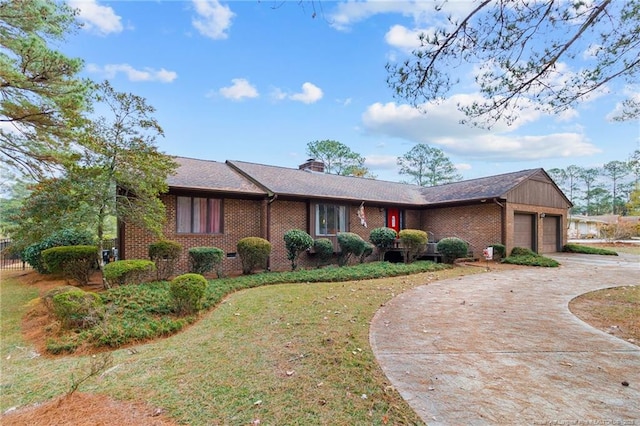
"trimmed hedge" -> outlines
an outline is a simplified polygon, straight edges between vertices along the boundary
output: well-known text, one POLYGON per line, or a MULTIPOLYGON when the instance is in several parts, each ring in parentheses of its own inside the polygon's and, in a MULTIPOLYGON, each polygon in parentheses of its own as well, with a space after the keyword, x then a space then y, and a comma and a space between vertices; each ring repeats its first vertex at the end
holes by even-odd
POLYGON ((338 260, 339 266, 343 266, 347 265, 351 257, 352 256, 361 257, 366 249, 366 242, 357 234, 349 232, 342 232, 337 234, 337 239, 341 252, 338 260))
POLYGON ((371 231, 369 239, 374 246, 378 248, 379 252, 379 260, 384 260, 384 256, 387 250, 394 247, 397 236, 398 237, 397 233, 394 229, 386 227, 380 227, 374 229, 371 231))
POLYGON ((588 254, 605 255, 609 255, 618 256, 618 253, 612 250, 600 248, 585 246, 577 244, 567 244, 562 247, 562 251, 564 252, 577 253, 588 254))
POLYGON ((403 229, 398 234, 402 245, 406 252, 405 261, 407 263, 411 263, 425 250, 428 239, 428 235, 424 230, 410 229, 403 229))
POLYGON ((25 261, 35 270, 41 274, 45 274, 49 273, 43 260, 41 254, 44 250, 54 247, 80 245, 90 245, 95 242, 91 233, 87 231, 81 231, 70 229, 66 229, 52 234, 48 237, 44 238, 39 242, 28 246, 21 252, 21 258, 25 261))
POLYGON ((127 284, 136 284, 147 281, 151 273, 154 272, 156 267, 154 262, 148 260, 134 259, 129 260, 120 260, 109 263, 105 265, 103 270, 104 278, 110 286, 118 285, 119 286, 127 284))
POLYGON ((292 272, 297 268, 297 260, 301 253, 309 249, 313 246, 314 242, 313 238, 306 232, 299 229, 291 229, 284 234, 285 245, 287 252, 287 259, 291 261, 292 272))
POLYGON ((53 312, 64 328, 71 329, 83 329, 92 327, 99 323, 103 317, 102 309, 103 305, 102 300, 98 294, 78 289, 57 293, 52 299, 53 312))
POLYGON ((442 254, 444 263, 453 264, 456 259, 466 257, 468 254, 468 244, 463 240, 459 238, 455 237, 448 237, 444 238, 437 243, 437 251, 442 254))
POLYGON ((160 280, 166 280, 173 274, 182 250, 182 245, 176 242, 168 240, 160 240, 149 245, 148 254, 149 252, 149 258, 155 263, 157 279, 160 280))
POLYGON ((170 283, 169 292, 173 302, 175 311, 180 315, 189 315, 197 312, 201 306, 201 302, 208 284, 207 280, 202 275, 191 273, 181 275, 173 279, 170 283))
POLYGON ((218 279, 222 276, 222 263, 224 255, 224 251, 222 249, 215 247, 193 247, 188 250, 189 262, 189 272, 202 275, 215 269, 218 279))
POLYGON ((267 263, 272 247, 270 242, 260 237, 247 237, 240 240, 237 244, 237 252, 241 259, 243 274, 251 274, 254 269, 259 267, 265 269, 267 268, 267 263))
POLYGON ((85 245, 67 246, 55 247, 47 249, 42 252, 42 259, 48 271, 57 274, 61 274, 66 278, 70 278, 76 281, 81 285, 86 285, 89 281, 91 274, 94 270, 98 262, 97 247, 85 245))
POLYGON ((319 238, 314 241, 313 249, 317 257, 317 261, 316 266, 320 267, 329 263, 333 255, 334 249, 332 241, 327 238, 319 238))

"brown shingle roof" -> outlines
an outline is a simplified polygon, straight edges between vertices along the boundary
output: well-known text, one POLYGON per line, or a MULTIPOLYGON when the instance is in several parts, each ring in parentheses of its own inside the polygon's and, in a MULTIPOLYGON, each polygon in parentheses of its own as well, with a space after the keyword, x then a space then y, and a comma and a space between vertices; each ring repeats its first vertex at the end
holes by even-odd
POLYGON ((275 194, 295 197, 360 201, 401 205, 425 206, 439 204, 457 203, 482 199, 505 198, 510 191, 528 179, 540 173, 546 175, 542 169, 532 169, 429 187, 363 178, 334 175, 289 168, 238 161, 219 162, 178 157, 174 158, 180 165, 175 176, 170 177, 168 181, 170 187, 174 188, 202 190, 264 196, 275 194))
POLYGON ((175 174, 169 177, 167 181, 170 188, 177 188, 186 189, 236 193, 252 195, 260 195, 267 196, 266 191, 261 188, 229 167, 227 164, 214 161, 202 160, 180 157, 173 157, 179 166, 175 174))

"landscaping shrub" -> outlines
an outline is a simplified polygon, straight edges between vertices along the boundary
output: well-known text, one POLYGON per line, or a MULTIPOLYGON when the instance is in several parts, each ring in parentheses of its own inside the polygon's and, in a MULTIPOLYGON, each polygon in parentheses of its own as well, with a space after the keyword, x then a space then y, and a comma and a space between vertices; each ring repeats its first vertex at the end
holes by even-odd
POLYGON ((266 269, 268 258, 271 252, 271 243, 263 238, 255 237, 247 237, 240 240, 237 244, 237 251, 242 263, 243 274, 250 274, 254 269, 258 267, 266 269))
POLYGON ((375 247, 374 245, 368 242, 365 242, 364 250, 360 256, 360 263, 364 263, 367 257, 371 255, 372 254, 375 247))
POLYGON ((168 240, 161 240, 149 245, 149 258, 155 263, 157 279, 160 280, 166 280, 173 274, 182 250, 182 245, 176 242, 168 240))
POLYGON ((555 267, 561 265, 556 260, 543 256, 537 254, 532 252, 532 254, 512 255, 502 260, 502 263, 513 264, 528 266, 555 267))
POLYGON ((53 308, 53 299, 56 295, 64 293, 71 291, 77 290, 77 287, 66 285, 67 286, 62 286, 54 288, 45 292, 41 299, 42 303, 49 312, 53 314, 54 313, 53 308))
POLYGON ((456 259, 466 257, 468 253, 468 244, 463 240, 459 238, 455 237, 447 237, 449 238, 444 238, 437 243, 437 251, 442 254, 444 263, 452 264, 456 259))
POLYGON ((55 247, 44 250, 41 255, 46 268, 52 273, 61 274, 66 278, 70 278, 82 285, 86 285, 89 281, 92 272, 94 271, 98 261, 97 252, 98 248, 94 246, 81 245, 79 246, 69 246, 55 247))
POLYGON ((200 309, 201 302, 207 286, 207 281, 202 275, 191 273, 177 276, 171 281, 169 289, 176 313, 183 315, 187 315, 195 313, 200 309))
POLYGON ((326 238, 320 238, 315 240, 314 241, 313 248, 317 258, 317 267, 320 267, 329 263, 333 255, 334 249, 332 241, 326 238))
POLYGON ((577 244, 567 244, 563 246, 562 251, 564 252, 579 253, 586 254, 609 255, 613 255, 617 257, 618 253, 612 250, 600 248, 585 246, 577 244))
POLYGON ((287 259, 291 261, 292 270, 295 270, 297 266, 297 260, 300 254, 313 246, 314 242, 312 237, 304 231, 297 229, 288 230, 284 235, 284 239, 287 252, 287 259))
POLYGON ((127 284, 137 284, 148 280, 150 274, 155 271, 155 266, 154 262, 147 260, 120 260, 109 263, 105 265, 103 270, 104 278, 110 286, 118 285, 119 286, 127 284))
POLYGON ((215 269, 218 278, 222 277, 222 263, 224 255, 224 250, 214 247, 195 247, 188 250, 189 262, 189 269, 190 273, 194 273, 202 275, 215 269))
POLYGON ((87 231, 80 231, 72 229, 66 229, 52 234, 48 237, 44 238, 39 242, 28 246, 21 252, 21 258, 28 263, 35 270, 39 273, 44 274, 49 273, 43 260, 41 255, 42 251, 53 247, 79 245, 90 245, 95 242, 91 233, 87 231))
POLYGON ((99 323, 103 316, 102 307, 102 300, 98 294, 78 289, 64 292, 57 294, 52 298, 53 312, 64 328, 73 329, 82 329, 89 328, 99 323))
POLYGON ((514 247, 511 252, 510 256, 537 256, 538 254, 531 250, 532 249, 521 247, 514 247))
POLYGON ((404 229, 399 232, 400 241, 405 251, 405 262, 410 263, 414 261, 423 250, 424 252, 428 239, 428 235, 425 231, 414 229, 404 229))
POLYGON ((337 234, 337 240, 341 250, 338 262, 340 266, 347 265, 352 255, 358 257, 362 255, 366 247, 366 242, 357 234, 349 232, 342 232, 337 234))
POLYGON ((385 255, 386 251, 394 247, 397 236, 397 233, 394 229, 386 227, 380 227, 378 228, 372 229, 369 239, 374 246, 378 248, 379 254, 379 260, 383 260, 385 255))
POLYGON ((506 249, 505 245, 501 244, 491 244, 493 245, 488 246, 493 248, 494 259, 501 259, 505 257, 506 257, 506 249))

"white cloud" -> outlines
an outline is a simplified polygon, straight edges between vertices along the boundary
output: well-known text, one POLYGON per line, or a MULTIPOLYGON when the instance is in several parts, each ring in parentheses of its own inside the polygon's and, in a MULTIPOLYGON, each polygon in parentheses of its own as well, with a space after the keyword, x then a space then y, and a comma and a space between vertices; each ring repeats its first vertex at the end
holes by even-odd
POLYGON ((411 51, 421 46, 421 43, 419 37, 421 33, 427 33, 428 30, 415 29, 411 30, 401 25, 393 25, 385 35, 385 41, 391 46, 402 50, 411 51))
POLYGON ((192 19, 192 24, 201 34, 215 40, 228 38, 228 30, 230 29, 232 19, 235 15, 228 6, 220 4, 218 0, 192 0, 198 17, 192 19))
POLYGON ((102 35, 106 35, 110 33, 118 33, 123 30, 123 26, 121 22, 121 17, 117 15, 111 7, 99 5, 95 0, 69 0, 68 3, 71 7, 79 10, 78 17, 80 21, 84 24, 84 28, 98 33, 102 35))
POLYGON ((302 92, 293 94, 289 96, 289 99, 302 102, 306 104, 314 103, 320 100, 323 96, 323 92, 320 88, 309 82, 305 82, 302 86, 302 92))
POLYGON ((251 85, 247 79, 237 78, 232 80, 232 84, 231 86, 220 88, 219 93, 225 98, 234 100, 238 101, 247 98, 255 98, 259 96, 259 94, 255 86, 251 85))
POLYGON ((425 105, 426 114, 408 105, 398 105, 392 102, 385 104, 377 103, 369 106, 362 117, 364 130, 370 135, 400 138, 416 143, 424 143, 441 148, 448 154, 470 159, 517 161, 556 158, 564 158, 593 155, 602 151, 587 140, 584 134, 575 132, 554 133, 545 135, 520 135, 513 133, 525 123, 535 121, 540 117, 539 113, 532 111, 525 114, 510 127, 503 123, 497 123, 492 130, 483 129, 459 124, 462 114, 455 105, 469 101, 474 97, 469 95, 457 95, 438 105, 425 105))
POLYGON ((365 166, 379 170, 381 169, 390 170, 395 170, 397 167, 397 157, 389 155, 379 155, 374 154, 365 156, 365 166))
POLYGON ((470 164, 464 163, 457 163, 459 164, 455 164, 454 166, 457 170, 462 171, 470 170, 473 168, 470 164))
POLYGON ((114 78, 118 73, 122 73, 127 76, 128 80, 136 82, 143 81, 169 83, 173 81, 177 78, 177 73, 173 71, 169 71, 163 68, 157 70, 147 67, 141 70, 136 69, 128 64, 108 64, 103 67, 101 67, 95 64, 88 64, 86 68, 88 72, 101 74, 108 78, 114 78))

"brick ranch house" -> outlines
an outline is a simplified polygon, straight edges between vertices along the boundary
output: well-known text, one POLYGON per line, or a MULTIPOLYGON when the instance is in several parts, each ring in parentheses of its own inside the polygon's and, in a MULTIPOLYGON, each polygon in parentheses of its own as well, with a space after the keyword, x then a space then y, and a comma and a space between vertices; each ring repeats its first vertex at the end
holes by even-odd
MULTIPOLYGON (((184 248, 179 265, 180 271, 187 271, 187 250, 192 247, 211 246, 225 250, 223 269, 228 272, 241 270, 241 263, 235 252, 237 242, 244 237, 255 236, 267 239, 273 244, 269 265, 272 270, 285 270, 290 267, 283 238, 285 232, 294 228, 305 230, 314 238, 329 238, 336 242, 336 233, 346 231, 355 233, 368 240, 371 229, 384 226, 399 230, 408 228, 428 231, 430 242, 453 236, 467 240, 474 256, 481 257, 483 248, 496 243, 504 244, 509 252, 514 246, 527 247, 539 253, 557 252, 566 242, 567 214, 571 203, 543 169, 533 169, 430 187, 426 187, 371 179, 324 174, 322 162, 310 160, 296 169, 236 161, 220 162, 177 157, 178 169, 168 180, 169 191, 160 197, 166 206, 167 219, 164 229, 164 237, 181 243, 184 248), (361 222, 357 212, 363 208, 366 219, 366 228, 361 222)), ((124 225, 119 228, 120 259, 148 258, 148 245, 156 240, 151 234, 135 226, 124 225)), ((314 264, 313 253, 301 255, 301 266, 314 264)))

